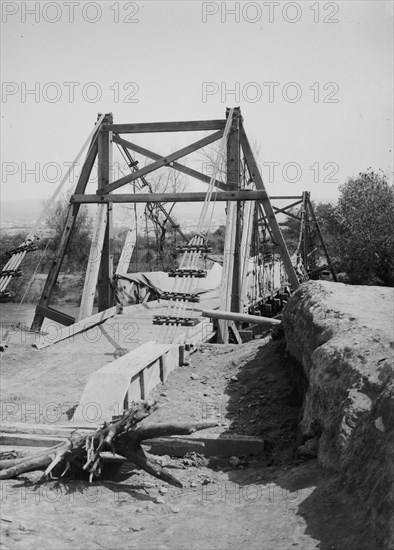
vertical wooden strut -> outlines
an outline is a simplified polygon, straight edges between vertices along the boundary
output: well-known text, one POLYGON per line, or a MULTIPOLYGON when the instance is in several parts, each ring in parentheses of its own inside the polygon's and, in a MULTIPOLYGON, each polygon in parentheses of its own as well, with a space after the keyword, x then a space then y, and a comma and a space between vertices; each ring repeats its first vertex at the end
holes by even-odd
MULTIPOLYGON (((221 310, 239 312, 241 307, 241 291, 240 287, 241 283, 241 237, 242 205, 234 203, 233 201, 227 201, 227 207, 226 228, 224 250, 223 270, 220 306, 221 310)), ((228 137, 226 161, 227 167, 227 175, 226 188, 229 190, 239 190, 240 184, 240 139, 239 132, 241 116, 239 107, 234 109, 231 129, 228 137)), ((228 321, 221 318, 218 322, 218 343, 228 343, 228 321)), ((226 109, 226 117, 229 113, 229 109, 226 109)))
MULTIPOLYGON (((32 330, 40 330, 42 326, 45 317, 40 312, 40 307, 48 307, 54 290, 61 267, 75 224, 78 213, 80 208, 80 204, 69 204, 65 223, 56 254, 52 262, 41 297, 37 307, 35 315, 31 326, 32 330)), ((98 149, 96 136, 94 137, 79 177, 75 192, 77 194, 84 194, 97 154, 98 149)))
POLYGON ((247 201, 243 211, 243 222, 241 242, 241 258, 242 264, 241 287, 241 313, 248 313, 248 291, 247 278, 253 230, 254 229, 255 207, 255 201, 247 201))
MULTIPOLYGON (((294 291, 298 288, 300 284, 293 265, 285 242, 269 198, 267 194, 265 199, 262 200, 262 205, 275 242, 279 249, 286 273, 293 290, 294 291)), ((257 190, 266 191, 265 187, 245 131, 241 121, 240 134, 241 146, 251 178, 255 183, 257 190)))
MULTIPOLYGON (((236 230, 236 203, 230 200, 227 204, 227 210, 225 236, 223 266, 220 299, 220 309, 224 311, 230 311, 231 307, 231 300, 234 264, 234 254, 236 230)), ((218 329, 217 342, 223 344, 228 343, 228 321, 224 319, 218 319, 218 329)))
MULTIPOLYGON (((229 135, 227 145, 227 185, 228 189, 238 191, 241 185, 240 168, 240 123, 242 119, 239 107, 234 109, 233 120, 232 126, 229 135)), ((241 282, 242 270, 241 251, 242 221, 243 205, 240 201, 235 204, 236 213, 235 222, 234 255, 233 274, 231 288, 231 311, 236 312, 241 312, 241 282)))
MULTIPOLYGON (((90 251, 78 319, 81 320, 92 315, 97 284, 98 282, 98 300, 99 312, 112 306, 112 289, 111 285, 112 273, 112 203, 105 204, 98 204, 98 207, 90 251)), ((112 132, 104 129, 99 131, 98 140, 98 188, 102 187, 109 184, 111 179, 112 159, 112 132)), ((112 114, 106 114, 104 119, 103 124, 112 124, 112 114)))
MULTIPOLYGON (((113 214, 112 203, 108 203, 106 210, 106 214, 107 220, 102 252, 99 276, 98 281, 98 310, 102 311, 109 308, 113 305, 113 289, 112 285, 113 269, 113 214)), ((108 131, 104 131, 99 133, 98 142, 98 190, 112 182, 113 161, 112 144, 112 132, 108 131)), ((112 125, 112 113, 106 116, 105 122, 112 125)))
POLYGON ((316 217, 312 204, 310 200, 310 192, 305 192, 306 198, 306 204, 308 209, 311 214, 313 220, 324 252, 326 258, 327 264, 330 270, 334 281, 337 282, 337 278, 329 255, 328 250, 323 237, 320 226, 316 217))

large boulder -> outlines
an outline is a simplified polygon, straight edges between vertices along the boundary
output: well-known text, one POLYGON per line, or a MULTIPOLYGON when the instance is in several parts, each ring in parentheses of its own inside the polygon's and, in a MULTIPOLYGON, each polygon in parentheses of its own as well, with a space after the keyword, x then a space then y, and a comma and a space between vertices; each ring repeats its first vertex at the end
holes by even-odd
POLYGON ((364 286, 354 286, 323 281, 305 283, 294 293, 283 312, 283 322, 288 353, 301 365, 306 381, 300 429, 302 449, 316 449, 319 461, 324 467, 339 471, 348 488, 357 493, 368 509, 382 547, 389 549, 394 549, 394 293, 392 288, 364 286))

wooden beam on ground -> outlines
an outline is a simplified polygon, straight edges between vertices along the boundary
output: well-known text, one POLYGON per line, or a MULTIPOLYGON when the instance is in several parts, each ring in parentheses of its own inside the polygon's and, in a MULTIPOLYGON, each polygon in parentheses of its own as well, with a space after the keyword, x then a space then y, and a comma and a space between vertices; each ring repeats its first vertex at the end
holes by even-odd
MULTIPOLYGON (((174 202, 203 202, 206 198, 206 193, 202 192, 184 192, 182 193, 158 193, 114 194, 95 194, 74 194, 71 198, 71 203, 85 203, 89 204, 114 202, 112 203, 146 203, 151 202, 155 203, 174 202)), ((262 200, 266 197, 266 193, 259 191, 238 190, 240 191, 221 191, 216 193, 214 200, 218 202, 231 201, 249 201, 262 200)))
POLYGON ((78 406, 73 417, 73 422, 89 422, 89 412, 94 414, 94 423, 112 420, 112 417, 121 414, 130 401, 137 400, 148 394, 151 388, 161 381, 162 372, 160 367, 162 362, 161 357, 170 353, 167 363, 167 374, 179 365, 179 345, 169 344, 161 344, 151 341, 142 345, 96 371, 91 375, 84 389, 78 406), (144 371, 143 379, 141 384, 140 372, 144 371))
POLYGON ((99 204, 98 207, 89 256, 80 308, 78 320, 80 320, 92 316, 95 295, 102 252, 106 230, 107 220, 107 208, 106 204, 99 204))
POLYGON ((248 323, 261 324, 276 325, 276 326, 281 324, 281 321, 278 319, 239 313, 234 313, 229 311, 211 310, 205 310, 201 312, 201 316, 207 317, 213 319, 222 319, 235 321, 248 323))
MULTIPOLYGON (((79 426, 70 422, 67 424, 57 424, 59 423, 51 424, 30 424, 26 422, 20 422, 10 423, 6 422, 1 424, 0 431, 4 434, 10 434, 41 435, 58 437, 67 438, 71 432, 79 428, 79 426)), ((82 427, 83 430, 88 428, 82 427)), ((95 430, 95 427, 90 428, 95 430)))
POLYGON ((158 438, 143 441, 143 445, 149 447, 149 452, 158 455, 167 455, 171 456, 182 457, 187 453, 193 452, 201 454, 207 457, 214 456, 225 456, 223 457, 237 456, 260 455, 264 453, 264 440, 255 437, 245 436, 226 436, 222 433, 196 437, 192 436, 177 437, 177 436, 158 438))
POLYGON ((108 124, 104 126, 104 129, 117 133, 140 133, 163 132, 197 131, 208 131, 224 129, 227 120, 219 120, 191 121, 157 122, 149 123, 136 123, 114 124, 108 124))
POLYGON ((0 431, 0 444, 3 445, 39 447, 51 447, 67 441, 67 436, 62 437, 48 436, 44 435, 24 434, 17 434, 1 433, 0 431))
MULTIPOLYGON (((269 224, 275 240, 275 244, 278 246, 286 273, 293 290, 294 291, 298 288, 300 284, 289 254, 288 250, 268 195, 267 198, 261 201, 269 224)), ((258 190, 266 191, 263 181, 242 123, 241 124, 240 134, 241 138, 241 144, 250 175, 258 190)))
MULTIPOLYGON (((138 145, 131 142, 120 137, 115 135, 113 138, 114 142, 120 145, 124 148, 129 149, 137 153, 145 156, 154 160, 159 160, 162 156, 138 145)), ((202 173, 177 162, 173 162, 169 167, 180 172, 195 178, 208 184, 210 183, 210 177, 202 173)), ((226 190, 226 184, 219 180, 215 180, 215 186, 219 189, 226 190)))
POLYGON ((36 348, 41 349, 58 342, 72 337, 77 334, 87 330, 99 324, 118 313, 120 309, 119 306, 114 306, 109 309, 95 314, 76 323, 61 329, 58 332, 53 338, 48 335, 41 336, 39 341, 34 344, 36 348))
POLYGON ((204 138, 185 147, 158 160, 148 165, 137 171, 125 176, 122 178, 108 185, 103 188, 99 188, 97 193, 102 194, 107 193, 150 173, 164 166, 168 166, 174 161, 179 159, 220 139, 223 135, 223 130, 219 130, 219 131, 209 135, 204 138))

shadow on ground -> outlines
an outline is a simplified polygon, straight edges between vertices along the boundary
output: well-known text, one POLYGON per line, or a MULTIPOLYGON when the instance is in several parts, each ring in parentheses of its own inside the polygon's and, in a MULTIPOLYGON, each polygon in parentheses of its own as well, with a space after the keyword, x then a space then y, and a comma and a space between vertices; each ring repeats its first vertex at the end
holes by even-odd
POLYGON ((341 487, 338 474, 324 472, 314 456, 300 456, 297 449, 301 442, 298 433, 298 423, 301 411, 305 382, 299 368, 286 356, 284 342, 266 338, 252 357, 238 363, 238 372, 231 377, 224 392, 230 397, 226 417, 229 427, 220 437, 226 437, 230 434, 257 436, 263 438, 265 443, 265 457, 242 457, 240 461, 216 460, 210 460, 210 467, 227 471, 229 480, 249 495, 259 495, 271 502, 280 499, 286 510, 292 510, 305 521, 306 527, 305 533, 318 541, 320 550, 346 549, 373 550, 377 548, 365 513, 359 501, 341 487), (258 488, 262 486, 269 487, 264 493, 258 488))

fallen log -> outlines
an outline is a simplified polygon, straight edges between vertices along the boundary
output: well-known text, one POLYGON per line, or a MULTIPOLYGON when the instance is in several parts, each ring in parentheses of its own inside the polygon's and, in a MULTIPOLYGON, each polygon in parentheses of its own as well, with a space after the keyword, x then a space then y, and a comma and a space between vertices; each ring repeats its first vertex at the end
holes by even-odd
POLYGON ((194 433, 195 431, 217 426, 217 422, 192 424, 182 423, 175 423, 136 425, 150 415, 157 407, 156 403, 150 403, 146 401, 138 404, 134 403, 119 419, 105 424, 94 432, 78 431, 71 433, 66 441, 28 457, 17 459, 2 460, 0 464, 0 479, 10 479, 31 471, 45 469, 40 481, 53 477, 56 472, 60 472, 56 477, 62 477, 69 471, 84 471, 88 473, 90 482, 95 478, 99 478, 101 473, 103 460, 100 454, 108 451, 123 457, 155 477, 177 487, 182 487, 181 483, 157 462, 151 457, 147 456, 141 446, 143 440, 172 435, 181 435, 194 433))
POLYGON ((282 320, 272 318, 238 313, 231 312, 218 310, 205 310, 201 313, 203 317, 208 317, 212 319, 223 319, 241 322, 252 323, 257 324, 280 325, 282 320))

